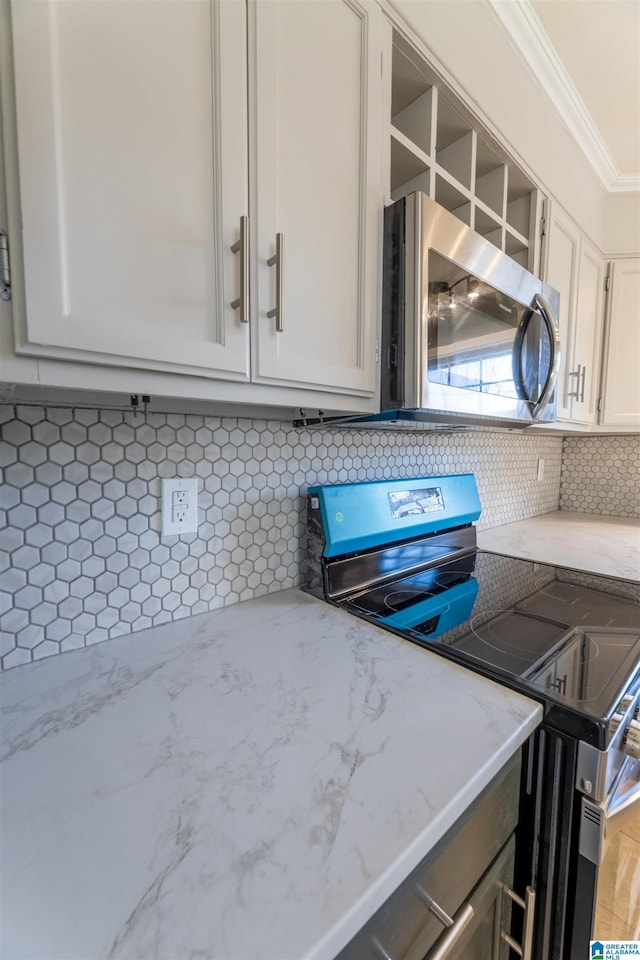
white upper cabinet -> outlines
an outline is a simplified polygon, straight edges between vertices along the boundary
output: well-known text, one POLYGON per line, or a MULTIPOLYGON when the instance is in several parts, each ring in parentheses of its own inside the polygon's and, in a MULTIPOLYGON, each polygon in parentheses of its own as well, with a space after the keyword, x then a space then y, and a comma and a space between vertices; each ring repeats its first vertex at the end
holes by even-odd
POLYGON ((254 379, 303 382, 323 388, 374 391, 378 266, 378 232, 382 202, 380 182, 381 88, 380 34, 382 18, 377 6, 348 0, 260 0, 249 4, 250 32, 255 44, 255 70, 250 91, 250 135, 255 203, 251 204, 253 287, 257 292, 252 304, 254 379))
POLYGON ((593 424, 597 421, 600 378, 602 335, 603 327, 604 265, 600 253, 582 236, 579 251, 576 305, 576 319, 573 340, 573 360, 572 371, 576 373, 571 379, 572 421, 593 424))
POLYGON ((640 258, 613 260, 609 265, 609 284, 603 370, 603 384, 600 423, 607 427, 627 427, 640 429, 640 380, 638 369, 640 354, 640 258))
POLYGON ((381 220, 381 10, 370 0, 167 0, 148 2, 88 2, 84 0, 13 0, 12 19, 26 309, 16 312, 16 352, 33 356, 194 376, 212 381, 256 382, 370 399, 375 394, 379 235, 381 220))
POLYGON ((557 204, 553 203, 547 220, 546 281, 560 293, 559 327, 560 331, 561 355, 557 391, 557 418, 561 420, 590 425, 596 422, 600 371, 600 356, 602 331, 603 264, 599 254, 581 234, 579 229, 557 204))
POLYGON ((571 356, 570 335, 572 331, 575 314, 575 305, 579 240, 579 232, 568 218, 564 219, 561 212, 554 204, 547 221, 546 267, 545 276, 547 282, 558 291, 560 298, 558 322, 560 334, 561 356, 556 388, 557 400, 557 418, 562 419, 571 419, 571 400, 568 396, 569 390, 568 382, 571 369, 571 356))
POLYGON ((237 239, 240 216, 248 212, 246 106, 246 9, 244 3, 201 0, 158 0, 132 3, 29 0, 12 4, 18 142, 26 297, 26 323, 19 333, 18 350, 37 355, 191 372, 202 375, 249 378, 249 333, 229 304, 237 294, 237 260, 229 247, 237 239))

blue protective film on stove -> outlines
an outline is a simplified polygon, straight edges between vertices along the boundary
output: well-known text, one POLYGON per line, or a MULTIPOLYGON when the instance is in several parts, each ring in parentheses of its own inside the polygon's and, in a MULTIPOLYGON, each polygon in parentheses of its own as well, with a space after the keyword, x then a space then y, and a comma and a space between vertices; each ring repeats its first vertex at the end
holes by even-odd
POLYGON ((428 477, 405 480, 388 480, 310 487, 309 494, 318 497, 326 539, 324 556, 334 557, 445 530, 470 523, 478 519, 482 511, 474 474, 462 474, 440 477, 428 477))

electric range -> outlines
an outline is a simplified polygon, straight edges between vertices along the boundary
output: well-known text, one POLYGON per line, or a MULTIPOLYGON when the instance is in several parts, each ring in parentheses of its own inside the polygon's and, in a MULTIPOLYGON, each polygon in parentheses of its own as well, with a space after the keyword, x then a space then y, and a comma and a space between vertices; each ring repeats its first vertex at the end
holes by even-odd
POLYGON ((482 510, 474 476, 458 475, 310 487, 308 494, 306 590, 342 609, 542 702, 544 723, 526 747, 521 818, 531 826, 521 837, 520 872, 524 885, 537 887, 536 954, 548 960, 571 960, 585 956, 592 930, 593 910, 607 818, 637 797, 640 751, 640 584, 477 550, 475 525, 482 510))

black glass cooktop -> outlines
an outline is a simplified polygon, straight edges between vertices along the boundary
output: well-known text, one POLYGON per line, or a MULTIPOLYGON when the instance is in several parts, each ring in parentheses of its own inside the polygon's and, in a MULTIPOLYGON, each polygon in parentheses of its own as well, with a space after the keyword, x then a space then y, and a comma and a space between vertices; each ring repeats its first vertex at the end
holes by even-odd
POLYGON ((472 555, 404 577, 400 577, 392 582, 355 594, 350 600, 351 607, 380 617, 384 617, 413 607, 420 602, 439 595, 469 578, 475 569, 475 557, 472 555))
POLYGON ((640 585, 480 551, 476 551, 433 568, 385 582, 352 595, 345 603, 350 610, 411 640, 544 701, 546 718, 566 732, 603 747, 608 721, 636 673, 640 674, 640 585))

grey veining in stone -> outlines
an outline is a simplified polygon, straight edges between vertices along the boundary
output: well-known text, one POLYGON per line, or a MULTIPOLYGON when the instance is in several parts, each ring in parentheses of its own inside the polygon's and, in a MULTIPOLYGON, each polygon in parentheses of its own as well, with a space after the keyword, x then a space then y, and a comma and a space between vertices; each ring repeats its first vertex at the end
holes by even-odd
POLYGON ((586 572, 640 582, 640 519, 598 516, 561 510, 478 532, 478 544, 481 549, 508 554, 512 556, 576 569, 586 572))
POLYGON ((293 589, 18 668, 0 677, 3 712, 1 868, 2 925, 0 950, 3 960, 130 958, 274 958, 328 958, 335 955, 465 809, 541 720, 541 707, 522 697, 293 589))

